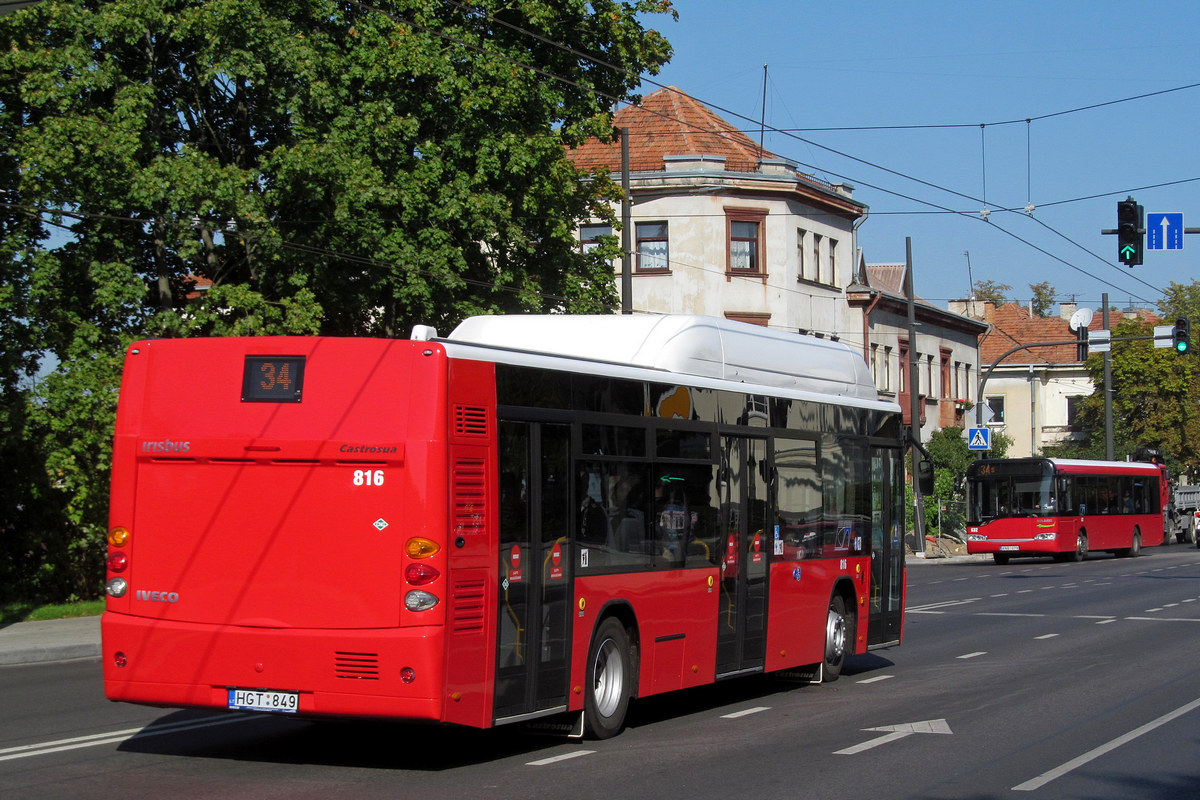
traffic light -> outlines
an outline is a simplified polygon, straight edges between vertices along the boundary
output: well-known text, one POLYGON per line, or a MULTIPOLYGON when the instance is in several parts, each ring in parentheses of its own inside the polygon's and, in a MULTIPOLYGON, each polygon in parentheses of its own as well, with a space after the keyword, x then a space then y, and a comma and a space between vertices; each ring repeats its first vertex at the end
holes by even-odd
POLYGON ((1143 264, 1144 241, 1143 228, 1144 210, 1131 196, 1123 201, 1118 201, 1117 208, 1117 214, 1118 254, 1120 262, 1130 267, 1143 264))
POLYGON ((1077 361, 1086 361, 1088 356, 1089 328, 1085 325, 1079 325, 1076 330, 1077 338, 1077 361))
POLYGON ((1183 354, 1190 352, 1190 321, 1186 318, 1177 318, 1173 332, 1174 348, 1178 353, 1183 354))

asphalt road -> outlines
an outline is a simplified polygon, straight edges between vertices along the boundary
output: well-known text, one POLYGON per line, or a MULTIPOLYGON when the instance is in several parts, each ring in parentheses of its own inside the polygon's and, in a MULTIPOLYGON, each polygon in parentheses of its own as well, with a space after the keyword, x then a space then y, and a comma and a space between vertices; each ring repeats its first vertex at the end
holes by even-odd
POLYGON ((1020 560, 1011 564, 910 562, 905 645, 855 658, 838 683, 807 687, 767 678, 746 679, 636 703, 626 732, 604 742, 571 742, 508 730, 472 731, 376 722, 315 723, 271 716, 215 715, 112 704, 103 699, 96 659, 0 669, 0 798, 44 800, 185 795, 196 798, 549 798, 851 798, 1135 798, 1149 800, 1200 796, 1200 550, 1176 545, 1131 560, 1097 556, 1082 565, 1020 560))

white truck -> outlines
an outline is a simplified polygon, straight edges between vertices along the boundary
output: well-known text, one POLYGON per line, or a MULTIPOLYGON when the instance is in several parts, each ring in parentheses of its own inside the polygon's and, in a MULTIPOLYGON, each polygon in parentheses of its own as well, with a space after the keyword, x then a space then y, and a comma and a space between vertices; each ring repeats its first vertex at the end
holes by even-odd
POLYGON ((1197 536, 1197 531, 1200 526, 1200 485, 1189 485, 1185 486, 1176 486, 1174 490, 1174 505, 1173 526, 1177 542, 1184 543, 1196 543, 1200 548, 1200 540, 1197 536))

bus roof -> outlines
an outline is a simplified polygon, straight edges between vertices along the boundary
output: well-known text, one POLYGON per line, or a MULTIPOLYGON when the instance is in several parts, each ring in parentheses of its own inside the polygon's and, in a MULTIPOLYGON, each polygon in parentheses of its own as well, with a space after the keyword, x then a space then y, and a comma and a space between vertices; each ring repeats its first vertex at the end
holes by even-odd
POLYGON ((1004 474, 1009 475, 1016 474, 1022 466, 1029 465, 1031 473, 1035 470, 1042 472, 1047 464, 1056 472, 1099 472, 1103 471, 1116 472, 1158 472, 1159 465, 1149 462, 1127 461, 1112 461, 1034 457, 1023 458, 983 459, 972 462, 968 467, 968 475, 976 476, 983 464, 1005 464, 1008 468, 1004 474))
MULTIPOLYGON (((867 365, 859 354, 843 344, 709 316, 677 315, 499 315, 469 317, 441 342, 451 356, 481 357, 468 348, 488 348, 488 360, 553 368, 561 358, 589 363, 594 372, 596 365, 649 370, 698 378, 696 385, 738 384, 741 391, 767 390, 777 393, 832 396, 873 405, 881 402, 867 365), (456 352, 456 345, 468 346, 456 352)), ((413 338, 434 339, 436 330, 416 328, 413 338)), ((622 374, 606 369, 605 374, 622 374)))

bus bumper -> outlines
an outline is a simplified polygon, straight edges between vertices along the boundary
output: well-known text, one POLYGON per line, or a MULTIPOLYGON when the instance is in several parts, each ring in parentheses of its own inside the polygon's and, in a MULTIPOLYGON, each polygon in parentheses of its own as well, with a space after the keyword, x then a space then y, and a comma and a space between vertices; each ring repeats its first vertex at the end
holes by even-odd
POLYGON ((109 699, 163 707, 231 708, 231 689, 298 694, 298 715, 363 716, 442 721, 444 708, 442 629, 433 627, 357 630, 312 630, 261 628, 174 622, 105 612, 102 621, 102 653, 105 693, 109 699))

